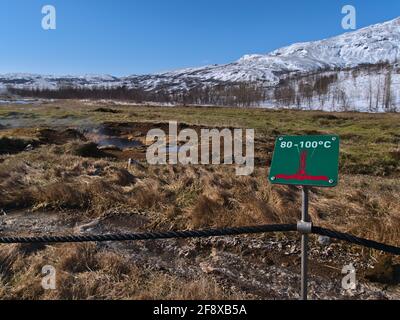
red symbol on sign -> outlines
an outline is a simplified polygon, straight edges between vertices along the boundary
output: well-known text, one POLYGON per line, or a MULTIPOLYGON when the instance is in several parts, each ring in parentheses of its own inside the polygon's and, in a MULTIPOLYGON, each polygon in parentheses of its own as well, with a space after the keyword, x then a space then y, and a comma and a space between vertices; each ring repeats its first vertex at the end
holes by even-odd
POLYGON ((278 179, 289 180, 300 180, 302 181, 306 180, 317 181, 325 181, 329 182, 329 178, 325 176, 311 176, 306 173, 306 171, 307 151, 303 151, 301 154, 300 159, 300 164, 299 171, 295 174, 291 175, 281 174, 276 175, 277 180, 278 179))

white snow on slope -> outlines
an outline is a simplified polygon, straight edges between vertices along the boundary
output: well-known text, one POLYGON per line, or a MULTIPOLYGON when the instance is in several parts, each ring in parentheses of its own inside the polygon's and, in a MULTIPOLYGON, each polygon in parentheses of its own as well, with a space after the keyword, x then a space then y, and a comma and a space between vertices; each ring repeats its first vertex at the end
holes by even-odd
POLYGON ((396 61, 400 58, 400 17, 391 21, 367 27, 354 32, 344 34, 339 36, 324 40, 306 43, 299 43, 274 51, 269 55, 274 56, 307 59, 334 67, 353 67, 362 64, 373 64, 386 61, 392 63, 396 61))
POLYGON ((198 68, 186 69, 158 74, 156 77, 178 80, 193 79, 200 81, 208 81, 212 80, 225 82, 260 81, 273 85, 279 82, 281 74, 293 72, 309 72, 321 69, 332 68, 354 67, 363 64, 375 64, 381 62, 388 62, 393 63, 400 59, 400 18, 391 21, 375 25, 325 40, 296 44, 277 50, 265 55, 246 55, 234 63, 225 65, 207 66, 198 68))

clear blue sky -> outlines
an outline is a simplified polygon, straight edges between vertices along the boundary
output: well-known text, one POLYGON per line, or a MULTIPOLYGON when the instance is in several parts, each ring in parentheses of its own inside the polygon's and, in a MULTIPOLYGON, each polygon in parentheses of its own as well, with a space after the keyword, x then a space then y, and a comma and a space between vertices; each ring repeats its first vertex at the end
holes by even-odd
POLYGON ((341 7, 346 4, 353 4, 357 10, 357 28, 395 18, 400 15, 400 1, 396 0, 278 0, 82 0, 0 0, 0 73, 19 72, 62 74, 105 73, 119 76, 124 75, 150 73, 185 67, 219 63, 228 63, 236 60, 246 53, 266 53, 277 48, 300 41, 317 40, 343 33, 341 26, 341 7), (57 12, 57 30, 45 31, 41 28, 42 13, 40 9, 47 4, 55 5, 57 12))

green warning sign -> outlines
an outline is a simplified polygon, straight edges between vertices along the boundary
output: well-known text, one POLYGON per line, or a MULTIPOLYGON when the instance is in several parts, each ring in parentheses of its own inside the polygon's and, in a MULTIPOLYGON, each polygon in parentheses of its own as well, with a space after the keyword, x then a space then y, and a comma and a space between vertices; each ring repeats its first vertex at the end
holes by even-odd
POLYGON ((340 140, 338 136, 284 136, 277 139, 269 177, 270 182, 274 184, 314 186, 323 187, 335 187, 338 183, 339 152, 340 140))

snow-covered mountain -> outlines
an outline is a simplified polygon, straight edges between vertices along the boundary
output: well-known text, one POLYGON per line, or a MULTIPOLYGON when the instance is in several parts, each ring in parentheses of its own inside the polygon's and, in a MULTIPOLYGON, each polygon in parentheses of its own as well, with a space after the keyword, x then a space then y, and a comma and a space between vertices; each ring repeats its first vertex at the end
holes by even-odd
MULTIPOLYGON (((257 83, 269 90, 278 86, 286 79, 295 74, 301 76, 335 71, 342 72, 341 78, 351 70, 362 66, 383 63, 388 63, 396 68, 390 78, 396 84, 400 82, 397 63, 400 59, 400 18, 390 21, 370 26, 359 30, 323 40, 296 44, 276 50, 267 54, 245 55, 237 61, 226 65, 211 65, 195 68, 190 68, 150 75, 135 75, 119 78, 107 75, 63 76, 46 76, 26 74, 12 74, 0 75, 0 86, 9 86, 19 88, 45 88, 56 89, 63 86, 86 87, 113 87, 126 86, 132 88, 140 88, 151 91, 164 90, 171 92, 177 92, 197 87, 211 87, 217 84, 229 84, 247 82, 257 83)), ((364 79, 361 83, 372 85, 364 79)), ((370 76, 377 76, 361 74, 364 78, 370 76)), ((361 86, 360 90, 365 90, 365 86, 361 86)))
POLYGON ((18 88, 53 89, 57 89, 63 86, 85 87, 86 86, 118 86, 120 80, 116 77, 108 75, 88 75, 74 76, 68 75, 64 76, 46 75, 23 73, 12 73, 10 74, 0 74, 0 86, 18 88))
MULTIPOLYGON (((394 63, 400 59, 400 18, 372 26, 325 40, 295 44, 272 52, 265 55, 246 55, 237 61, 226 65, 216 65, 185 69, 156 75, 141 79, 140 83, 148 87, 156 87, 160 85, 172 85, 185 84, 192 82, 212 83, 225 82, 264 82, 269 85, 277 84, 283 75, 294 72, 308 73, 323 69, 353 67, 365 64, 375 64, 381 62, 394 63)), ((131 79, 138 79, 136 76, 131 79)))

